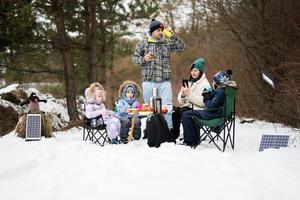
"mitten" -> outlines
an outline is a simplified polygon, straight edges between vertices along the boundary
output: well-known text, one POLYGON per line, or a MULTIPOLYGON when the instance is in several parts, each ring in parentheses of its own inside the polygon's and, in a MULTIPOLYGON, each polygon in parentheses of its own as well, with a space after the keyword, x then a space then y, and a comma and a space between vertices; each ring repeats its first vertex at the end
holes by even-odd
POLYGON ((202 92, 203 100, 204 102, 213 98, 212 89, 210 88, 204 88, 202 92))

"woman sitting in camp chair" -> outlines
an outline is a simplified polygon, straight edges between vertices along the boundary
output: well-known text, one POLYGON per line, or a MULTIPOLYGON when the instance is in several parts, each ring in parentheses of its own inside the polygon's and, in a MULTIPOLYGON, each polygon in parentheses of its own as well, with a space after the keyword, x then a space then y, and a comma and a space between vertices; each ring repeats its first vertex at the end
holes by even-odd
POLYGON ((45 136, 46 138, 53 137, 52 130, 51 120, 50 119, 44 112, 40 111, 39 106, 39 102, 43 102, 45 103, 48 101, 46 100, 42 100, 35 94, 37 93, 31 93, 31 94, 28 99, 20 104, 20 106, 23 106, 29 104, 29 109, 28 113, 25 113, 21 115, 16 126, 16 132, 18 137, 20 137, 25 138, 26 134, 26 126, 27 114, 41 114, 41 136, 45 136))
POLYGON ((223 107, 225 99, 225 87, 227 86, 236 87, 236 83, 229 78, 232 73, 231 69, 226 72, 220 71, 213 76, 213 86, 214 90, 210 92, 210 89, 204 89, 202 94, 205 106, 205 110, 192 110, 184 112, 181 119, 182 121, 184 132, 184 144, 193 147, 197 146, 199 142, 199 137, 197 133, 197 127, 194 120, 193 121, 192 116, 195 116, 201 119, 205 119, 207 120, 217 118, 223 115, 223 107))

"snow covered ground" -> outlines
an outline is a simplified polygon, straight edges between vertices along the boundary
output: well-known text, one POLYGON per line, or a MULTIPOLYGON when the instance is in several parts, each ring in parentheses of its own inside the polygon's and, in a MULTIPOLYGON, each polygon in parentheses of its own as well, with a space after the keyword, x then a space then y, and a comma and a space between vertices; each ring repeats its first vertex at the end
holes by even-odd
MULTIPOLYGON (((300 133, 289 128, 285 128, 278 124, 274 124, 258 121, 251 124, 240 124, 238 119, 236 125, 236 147, 233 152, 229 147, 224 154, 210 144, 202 144, 195 149, 184 146, 165 143, 159 148, 149 148, 145 140, 135 141, 126 145, 108 145, 101 147, 90 142, 82 142, 82 129, 74 128, 65 132, 55 132, 56 137, 35 142, 26 142, 22 139, 16 137, 14 131, 4 137, 0 137, 0 200, 13 200, 17 199, 32 200, 60 200, 70 199, 74 200, 107 199, 125 200, 140 199, 202 199, 259 200, 270 199, 275 200, 290 199, 299 199, 298 189, 300 184, 300 133), (290 144, 288 148, 272 149, 258 152, 260 141, 262 134, 290 134, 290 144)), ((35 92, 43 99, 48 99, 47 104, 41 104, 41 110, 52 113, 57 113, 67 121, 67 114, 63 100, 58 100, 49 95, 41 94, 38 90, 28 89, 27 93, 35 92)), ((19 85, 11 85, 0 90, 0 94, 12 91, 19 85)), ((13 104, 2 100, 8 106, 14 106, 13 104)), ((142 128, 145 128, 145 118, 142 122, 142 128)), ((54 118, 54 123, 59 123, 58 118, 54 118)))
POLYGON ((257 152, 262 134, 276 134, 273 124, 262 122, 256 122, 252 124, 243 124, 237 123, 236 147, 234 151, 228 149, 224 154, 211 145, 201 145, 194 150, 184 146, 167 143, 158 148, 149 148, 145 140, 135 141, 126 145, 108 145, 103 147, 87 142, 82 142, 82 129, 76 128, 72 129, 67 132, 55 132, 56 137, 49 139, 44 138, 37 142, 26 142, 22 139, 15 136, 14 132, 0 138, 0 199, 7 200, 22 199, 26 200, 55 199, 114 199, 118 200, 147 199, 222 199, 238 200, 253 199, 279 199, 299 199, 298 189, 300 184, 300 157, 299 140, 294 136, 300 133, 276 124, 277 134, 291 134, 291 143, 289 148, 273 149, 257 152))

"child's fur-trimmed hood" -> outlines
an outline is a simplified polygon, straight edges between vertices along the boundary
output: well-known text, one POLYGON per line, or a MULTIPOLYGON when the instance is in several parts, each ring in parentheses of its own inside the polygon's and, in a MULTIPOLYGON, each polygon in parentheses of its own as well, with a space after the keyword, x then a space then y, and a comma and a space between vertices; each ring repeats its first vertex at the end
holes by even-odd
POLYGON ((128 80, 124 81, 120 86, 119 89, 118 94, 120 98, 123 98, 125 94, 124 92, 129 86, 133 87, 135 91, 135 95, 134 98, 138 98, 141 94, 141 89, 139 85, 134 81, 128 80))
POLYGON ((95 103, 95 89, 98 88, 102 91, 102 97, 103 97, 102 101, 105 101, 106 97, 105 91, 103 86, 100 83, 96 82, 91 84, 90 85, 87 89, 86 87, 85 93, 85 97, 88 103, 95 103))

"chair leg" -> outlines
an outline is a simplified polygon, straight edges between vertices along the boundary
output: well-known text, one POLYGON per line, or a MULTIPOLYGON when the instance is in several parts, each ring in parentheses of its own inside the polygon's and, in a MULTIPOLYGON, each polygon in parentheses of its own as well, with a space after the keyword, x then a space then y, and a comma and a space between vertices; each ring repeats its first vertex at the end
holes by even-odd
POLYGON ((89 129, 85 127, 84 126, 83 140, 86 141, 87 139, 91 140, 91 134, 92 134, 90 129, 89 129))
POLYGON ((107 135, 107 130, 105 129, 101 130, 95 130, 93 137, 96 140, 92 142, 97 143, 101 146, 104 146, 106 142, 107 143, 111 143, 110 142, 107 135), (96 137, 96 134, 99 134, 99 137, 96 137))
MULTIPOLYGON (((222 150, 219 146, 215 141, 215 139, 218 139, 219 135, 214 136, 214 138, 211 134, 212 130, 213 129, 205 126, 202 126, 201 129, 203 130, 203 134, 201 136, 200 134, 200 139, 201 137, 200 143, 205 140, 207 139, 205 138, 209 138, 209 143, 211 143, 212 142, 221 152, 222 150)), ((201 133, 201 130, 200 131, 201 133)))
POLYGON ((232 149, 234 149, 234 144, 235 130, 235 121, 233 118, 233 122, 232 120, 230 129, 232 130, 232 134, 230 138, 230 141, 232 149))
POLYGON ((98 137, 94 136, 95 140, 94 143, 98 143, 100 146, 104 146, 104 143, 103 142, 101 143, 100 139, 104 137, 103 136, 101 132, 102 131, 97 130, 96 132, 95 130, 95 135, 98 133, 101 135, 97 138, 98 137))
POLYGON ((230 129, 228 129, 228 123, 226 122, 224 122, 223 125, 222 133, 223 135, 221 139, 222 141, 222 150, 224 153, 227 145, 228 137, 229 135, 230 137, 230 129))
POLYGON ((99 131, 96 132, 99 133, 99 137, 96 139, 95 143, 97 143, 101 145, 99 146, 104 146, 104 145, 106 141, 106 131, 103 132, 99 130, 99 131), (99 140, 103 139, 102 142, 99 140))
POLYGON ((204 125, 202 126, 198 123, 196 123, 199 140, 199 145, 208 138, 209 139, 209 143, 213 143, 220 151, 224 152, 226 149, 227 144, 228 140, 230 141, 230 145, 234 150, 235 136, 235 122, 234 118, 230 119, 225 119, 221 125, 221 127, 220 132, 216 131, 218 132, 214 135, 212 133, 215 127, 209 127, 204 125))
POLYGON ((224 146, 225 144, 224 151, 226 146, 227 146, 228 139, 229 140, 231 148, 234 150, 234 146, 235 130, 235 120, 231 120, 227 121, 227 122, 225 126, 227 134, 228 135, 223 135, 226 136, 224 146))
POLYGON ((105 129, 93 129, 84 127, 83 138, 84 141, 88 140, 88 139, 94 143, 98 143, 100 146, 104 146, 105 143, 110 143, 109 139, 107 135, 107 130, 105 129))
POLYGON ((88 134, 89 140, 94 141, 95 133, 93 129, 90 129, 89 132, 89 136, 88 134))
POLYGON ((224 127, 223 130, 223 152, 225 152, 226 144, 226 138, 225 140, 226 134, 226 127, 224 127))
POLYGON ((232 138, 233 136, 232 141, 232 148, 234 151, 235 139, 235 116, 233 119, 233 134, 232 138))
POLYGON ((198 126, 198 123, 197 125, 197 129, 199 140, 199 146, 203 140, 204 141, 205 141, 207 137, 206 130, 205 131, 204 127, 198 126), (201 130, 203 130, 203 134, 201 134, 201 130))
POLYGON ((226 143, 225 139, 226 133, 226 128, 224 127, 223 126, 218 134, 217 132, 215 136, 212 136, 211 132, 213 132, 213 128, 208 128, 208 135, 210 139, 209 143, 211 143, 212 142, 219 150, 224 152, 225 151, 226 143), (215 141, 219 141, 222 143, 220 144, 219 142, 219 144, 215 141))

